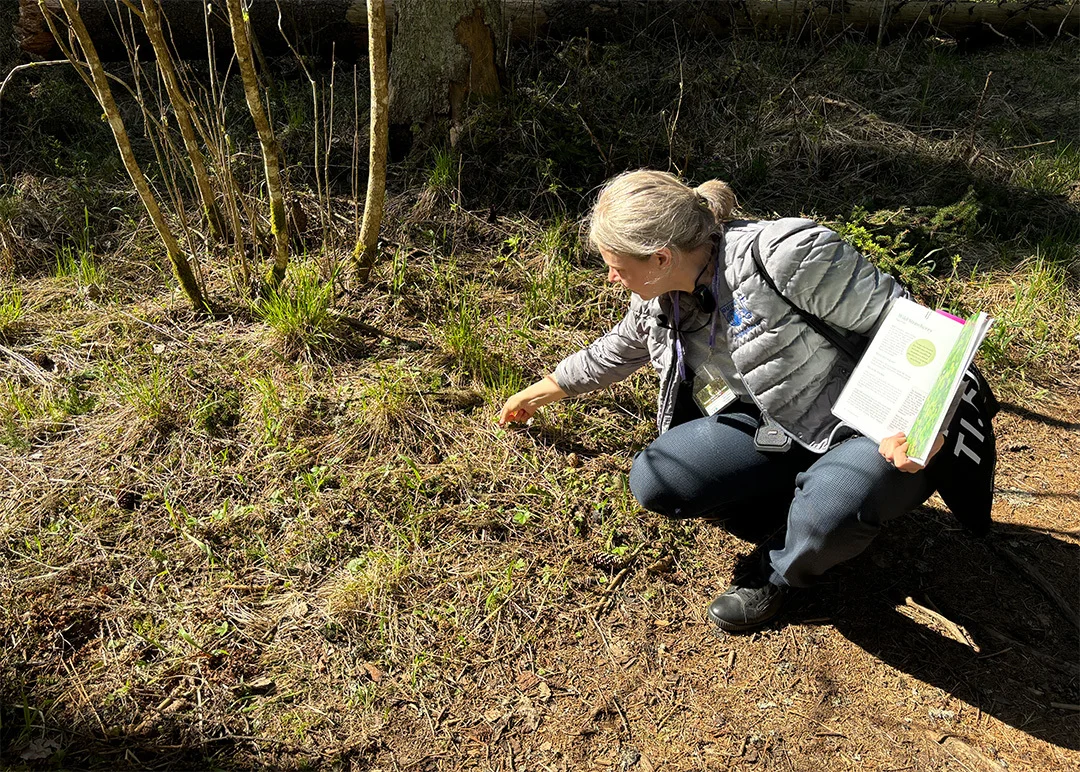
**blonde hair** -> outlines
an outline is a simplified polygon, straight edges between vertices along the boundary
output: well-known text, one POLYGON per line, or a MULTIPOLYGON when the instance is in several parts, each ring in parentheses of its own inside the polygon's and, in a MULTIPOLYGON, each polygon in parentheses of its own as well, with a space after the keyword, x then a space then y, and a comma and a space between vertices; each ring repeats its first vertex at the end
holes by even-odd
POLYGON ((693 189, 670 173, 643 169, 622 173, 605 183, 587 220, 587 240, 592 249, 598 251, 602 248, 618 255, 646 259, 661 248, 668 247, 683 252, 689 252, 706 242, 730 216, 735 204, 735 192, 725 183, 714 178, 693 189))

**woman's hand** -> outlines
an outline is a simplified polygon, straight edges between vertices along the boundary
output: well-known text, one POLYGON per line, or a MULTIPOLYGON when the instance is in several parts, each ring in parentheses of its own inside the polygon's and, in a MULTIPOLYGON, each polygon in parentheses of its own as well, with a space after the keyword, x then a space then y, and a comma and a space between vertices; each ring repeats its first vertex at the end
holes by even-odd
MULTIPOLYGON (((907 458, 908 441, 906 437, 902 432, 883 439, 879 445, 879 453, 900 471, 910 473, 914 473, 923 470, 925 466, 907 458)), ((944 434, 939 434, 926 460, 927 464, 942 447, 945 439, 944 434)))
POLYGON ((562 399, 568 396, 558 384, 552 376, 549 375, 510 397, 505 404, 499 414, 498 422, 501 427, 511 422, 524 422, 530 419, 540 407, 562 399))
POLYGON ((500 426, 504 426, 509 423, 514 422, 526 422, 533 416, 537 408, 531 405, 527 395, 523 391, 515 394, 508 399, 500 412, 498 422, 500 426))

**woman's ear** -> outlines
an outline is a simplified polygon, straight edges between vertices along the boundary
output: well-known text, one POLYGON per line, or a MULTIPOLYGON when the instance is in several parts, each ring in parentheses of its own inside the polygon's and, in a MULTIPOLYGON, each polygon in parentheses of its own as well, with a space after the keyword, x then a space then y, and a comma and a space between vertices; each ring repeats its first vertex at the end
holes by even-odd
POLYGON ((652 254, 658 261, 657 266, 664 271, 670 270, 673 266, 673 253, 669 247, 662 247, 652 254))

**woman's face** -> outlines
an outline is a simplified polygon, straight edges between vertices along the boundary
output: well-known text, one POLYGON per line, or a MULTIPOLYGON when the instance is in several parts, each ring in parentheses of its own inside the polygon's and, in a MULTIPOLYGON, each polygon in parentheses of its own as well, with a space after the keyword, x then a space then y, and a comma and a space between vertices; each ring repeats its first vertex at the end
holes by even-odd
POLYGON ((661 250, 644 260, 616 254, 601 247, 600 253, 608 269, 608 281, 622 286, 645 300, 649 300, 667 292, 666 282, 669 266, 670 256, 666 250, 661 250))

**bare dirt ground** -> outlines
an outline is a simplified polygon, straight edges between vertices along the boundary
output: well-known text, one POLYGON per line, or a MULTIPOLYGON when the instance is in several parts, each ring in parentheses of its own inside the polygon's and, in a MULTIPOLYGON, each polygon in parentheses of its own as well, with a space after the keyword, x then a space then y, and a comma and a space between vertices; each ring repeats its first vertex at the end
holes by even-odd
POLYGON ((730 576, 736 556, 753 547, 707 524, 694 529, 693 566, 676 559, 671 572, 652 576, 644 566, 634 566, 601 614, 548 608, 537 623, 543 634, 496 664, 463 665, 444 674, 463 694, 448 704, 403 704, 386 716, 372 768, 578 769, 975 770, 1048 770, 1080 768, 1077 601, 1080 566, 1080 479, 1075 461, 1080 404, 1074 400, 1047 414, 1008 409, 998 418, 999 468, 994 534, 983 541, 966 535, 940 503, 923 508, 893 527, 865 554, 809 594, 783 624, 751 636, 717 636, 703 620, 705 604, 730 576), (1066 615, 1016 562, 1036 570, 1069 605, 1066 615))

